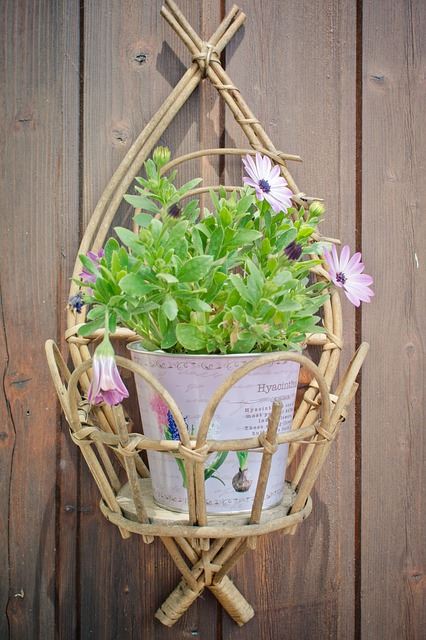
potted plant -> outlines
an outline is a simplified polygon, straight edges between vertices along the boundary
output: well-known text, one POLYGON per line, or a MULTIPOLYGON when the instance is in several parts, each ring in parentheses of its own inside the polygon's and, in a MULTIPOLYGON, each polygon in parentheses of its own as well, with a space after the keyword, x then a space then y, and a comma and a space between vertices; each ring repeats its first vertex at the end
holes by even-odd
MULTIPOLYGON (((319 202, 312 203, 308 210, 292 207, 292 195, 280 173, 267 156, 246 156, 243 161, 245 171, 244 186, 232 193, 211 191, 212 211, 205 209, 201 217, 198 199, 190 196, 200 180, 196 178, 178 189, 174 184, 175 174, 165 175, 170 156, 169 150, 160 146, 145 164, 146 178, 137 178, 136 194, 125 198, 137 210, 134 219, 137 229, 115 228, 118 239, 110 238, 103 249, 82 256, 81 290, 70 303, 78 313, 84 304, 92 306, 79 333, 84 336, 105 327, 105 337, 94 354, 92 383, 88 395, 89 402, 116 404, 128 395, 115 364, 109 333, 116 330, 117 323, 134 331, 139 340, 128 345, 133 359, 151 371, 174 397, 184 417, 190 434, 195 434, 199 420, 212 393, 235 369, 261 354, 302 349, 308 334, 321 331, 319 310, 329 295, 326 282, 315 282, 310 276, 311 268, 323 263, 325 246, 312 240, 325 209, 319 202)), ((278 362, 252 371, 228 392, 216 411, 210 435, 218 440, 253 436, 264 430, 273 399, 282 399, 283 409, 279 428, 280 432, 290 429, 298 378, 298 363, 278 362)), ((205 464, 206 504, 210 513, 250 511, 261 456, 253 453, 221 451, 211 455, 205 464)), ((155 500, 165 507, 178 510, 186 509, 186 476, 183 461, 164 454, 148 452, 155 500)), ((179 439, 179 432, 169 407, 142 381, 136 381, 144 432, 153 438, 179 439)), ((333 283, 344 288, 354 303, 369 299, 371 278, 360 272, 364 269, 358 253, 350 259, 346 246, 340 257, 326 253, 333 283)), ((282 500, 287 449, 281 445, 273 460, 264 506, 270 508, 282 500)))

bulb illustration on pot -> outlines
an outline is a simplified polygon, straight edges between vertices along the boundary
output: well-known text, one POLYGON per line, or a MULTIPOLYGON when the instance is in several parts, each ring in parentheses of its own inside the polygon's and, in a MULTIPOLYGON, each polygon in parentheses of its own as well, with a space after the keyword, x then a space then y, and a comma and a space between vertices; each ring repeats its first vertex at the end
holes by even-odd
POLYGON ((236 454, 238 459, 239 465, 239 470, 234 476, 232 480, 232 486, 236 492, 245 492, 249 490, 251 486, 252 482, 248 474, 248 451, 237 451, 236 454))

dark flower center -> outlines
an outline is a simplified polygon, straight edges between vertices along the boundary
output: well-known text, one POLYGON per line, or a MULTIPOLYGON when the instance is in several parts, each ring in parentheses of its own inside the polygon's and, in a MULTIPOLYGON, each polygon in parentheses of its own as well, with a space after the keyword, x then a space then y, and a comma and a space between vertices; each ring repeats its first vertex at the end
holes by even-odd
POLYGON ((344 285, 347 279, 346 275, 342 272, 340 272, 336 274, 336 281, 344 285))
POLYGON ((266 193, 269 193, 271 189, 270 185, 268 181, 264 179, 260 179, 262 180, 259 180, 259 186, 262 191, 266 193))

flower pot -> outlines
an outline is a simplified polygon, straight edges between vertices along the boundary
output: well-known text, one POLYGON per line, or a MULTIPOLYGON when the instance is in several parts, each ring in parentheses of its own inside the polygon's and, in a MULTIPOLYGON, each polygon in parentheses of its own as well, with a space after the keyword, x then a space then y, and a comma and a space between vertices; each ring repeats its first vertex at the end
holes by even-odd
MULTIPOLYGON (((282 401, 283 407, 278 433, 290 430, 298 381, 299 363, 280 361, 255 369, 235 384, 226 394, 219 404, 209 429, 208 439, 223 440, 249 438, 267 430, 267 424, 273 400, 278 399, 282 401)), ((174 398, 184 417, 190 434, 195 436, 201 416, 214 391, 236 370, 248 362, 265 354, 222 355, 185 355, 145 351, 138 342, 128 345, 133 360, 157 378, 174 398)), ((218 514, 249 512, 253 502, 261 461, 261 452, 236 452, 211 453, 205 464, 205 484, 207 513, 218 514)), ((149 451, 148 457, 152 481, 154 499, 158 504, 171 510, 187 511, 187 499, 185 469, 181 460, 164 453, 149 451)), ((173 417, 161 397, 138 376, 136 382, 144 434, 155 439, 180 439, 173 417)), ((288 445, 280 445, 273 457, 263 508, 270 508, 280 503, 283 497, 288 445)))

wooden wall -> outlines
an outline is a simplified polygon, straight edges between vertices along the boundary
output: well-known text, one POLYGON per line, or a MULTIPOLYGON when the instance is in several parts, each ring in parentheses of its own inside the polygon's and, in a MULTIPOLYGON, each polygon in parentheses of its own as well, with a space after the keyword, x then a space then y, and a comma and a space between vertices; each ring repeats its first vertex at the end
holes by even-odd
MULTIPOLYGON (((127 542, 98 513, 95 487, 64 430, 45 362, 43 342, 53 336, 65 350, 63 336, 68 283, 81 234, 104 187, 133 140, 181 76, 190 56, 159 15, 161 0, 4 0, 2 4, 1 129, 1 294, 0 339, 3 388, 0 403, 0 639, 10 640, 171 638, 297 640, 422 640, 426 633, 424 370, 426 226, 426 128, 424 122, 426 90, 426 4, 421 0, 267 0, 240 0, 248 16, 244 30, 229 44, 224 61, 231 76, 280 149, 302 155, 304 163, 293 171, 304 191, 325 197, 328 208, 327 231, 363 251, 367 269, 375 278, 375 301, 357 313, 344 301, 345 362, 361 339, 371 342, 371 351, 362 373, 362 391, 314 491, 314 512, 294 537, 271 536, 236 568, 233 576, 256 608, 256 617, 242 630, 235 626, 207 592, 171 632, 153 620, 153 613, 179 577, 159 543, 146 547, 134 536, 127 542)), ((176 153, 204 146, 239 143, 241 136, 231 116, 220 105, 213 90, 204 84, 192 97, 162 139, 176 153)), ((180 6, 195 28, 207 38, 231 4, 226 0, 180 0, 180 6)), ((225 177, 236 167, 202 164, 209 179, 220 169, 225 177)))

